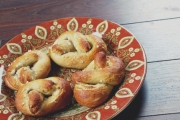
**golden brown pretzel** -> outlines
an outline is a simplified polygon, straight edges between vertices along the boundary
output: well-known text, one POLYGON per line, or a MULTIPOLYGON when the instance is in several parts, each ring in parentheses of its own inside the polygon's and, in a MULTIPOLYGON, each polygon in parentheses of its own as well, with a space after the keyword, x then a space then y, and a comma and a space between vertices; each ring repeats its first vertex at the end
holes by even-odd
POLYGON ((49 78, 34 80, 36 81, 32 81, 23 86, 19 89, 15 98, 16 108, 21 112, 26 115, 33 116, 41 116, 46 115, 48 114, 64 108, 65 107, 71 102, 73 93, 69 82, 61 78, 57 77, 49 77, 49 78))
POLYGON ((113 88, 113 86, 104 84, 96 84, 94 85, 82 83, 79 83, 75 85, 74 92, 74 96, 77 102, 82 105, 88 107, 95 107, 105 102, 109 96, 113 88))
POLYGON ((124 76, 125 72, 125 66, 123 62, 120 58, 113 56, 105 56, 107 55, 103 52, 100 52, 96 54, 94 61, 91 62, 83 71, 77 72, 74 73, 71 78, 74 84, 75 83, 81 82, 85 83, 94 84, 100 83, 112 85, 116 85, 119 84, 124 76))
POLYGON ((85 106, 90 107, 95 107, 101 104, 107 99, 111 92, 113 87, 121 82, 124 76, 125 72, 125 66, 122 60, 117 57, 113 56, 105 56, 107 55, 103 52, 100 52, 96 54, 94 61, 93 61, 82 71, 73 73, 71 78, 73 83, 75 84, 74 91, 74 96, 78 103, 85 106))
POLYGON ((6 85, 10 88, 14 90, 18 90, 19 88, 20 87, 32 80, 46 77, 48 74, 51 68, 51 63, 50 59, 47 54, 42 52, 39 50, 34 50, 25 53, 21 56, 15 59, 8 68, 6 72, 5 81, 6 85))
POLYGON ((60 66, 68 68, 73 68, 82 69, 86 67, 94 58, 95 54, 101 51, 107 51, 107 47, 105 43, 102 39, 97 36, 93 35, 83 35, 82 33, 70 31, 67 31, 60 35, 51 47, 50 46, 49 52, 50 56, 54 62, 58 64, 60 66))

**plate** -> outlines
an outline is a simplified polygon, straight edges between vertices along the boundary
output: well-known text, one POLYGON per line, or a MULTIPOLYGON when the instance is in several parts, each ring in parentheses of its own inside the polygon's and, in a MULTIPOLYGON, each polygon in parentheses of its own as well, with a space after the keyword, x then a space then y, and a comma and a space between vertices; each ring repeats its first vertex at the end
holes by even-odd
MULTIPOLYGON (((4 64, 3 80, 6 73, 6 70, 13 60, 25 52, 29 50, 38 49, 45 49, 49 47, 55 40, 61 34, 66 31, 76 31, 80 32, 84 34, 90 34, 94 32, 97 32, 103 35, 103 40, 107 43, 108 47, 108 53, 115 56, 119 57, 123 60, 126 65, 126 73, 122 83, 117 86, 113 92, 111 97, 102 105, 96 108, 91 109, 80 105, 75 102, 70 106, 64 110, 60 111, 44 117, 44 118, 54 120, 52 119, 65 120, 79 120, 83 119, 92 120, 111 119, 118 114, 128 106, 137 94, 141 87, 143 83, 146 73, 146 69, 147 65, 145 53, 141 45, 135 37, 135 36, 122 26, 110 21, 97 18, 73 17, 63 18, 49 21, 35 26, 21 33, 13 38, 4 45, 0 50, 0 65, 4 64)), ((0 95, 0 116, 5 119, 12 120, 17 119, 21 120, 25 119, 29 119, 33 120, 37 118, 26 116, 17 111, 14 102, 14 94, 16 93, 9 89, 3 82, 2 87, 2 95, 0 95)), ((63 68, 58 71, 58 75, 69 80, 69 74, 76 70, 71 69, 67 69, 63 68)), ((38 118, 43 120, 43 117, 38 118)))

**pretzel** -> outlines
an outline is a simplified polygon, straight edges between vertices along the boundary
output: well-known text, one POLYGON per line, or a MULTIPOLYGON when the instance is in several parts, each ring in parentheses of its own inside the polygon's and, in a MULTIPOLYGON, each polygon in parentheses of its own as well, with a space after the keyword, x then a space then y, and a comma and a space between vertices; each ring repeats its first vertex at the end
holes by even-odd
POLYGON ((25 53, 21 56, 15 59, 8 68, 6 72, 5 81, 6 85, 10 88, 14 90, 18 90, 20 87, 29 82, 35 79, 43 78, 47 76, 51 68, 51 63, 50 59, 47 54, 42 52, 39 50, 34 50, 25 53))
POLYGON ((34 81, 32 81, 23 86, 19 89, 15 98, 16 108, 21 112, 26 115, 33 116, 41 116, 49 114, 58 110, 62 109, 68 105, 71 102, 72 98, 73 92, 71 88, 70 83, 62 78, 58 77, 51 77, 43 79, 38 79, 34 81))
POLYGON ((98 106, 106 101, 110 94, 113 88, 113 86, 104 84, 94 84, 94 85, 82 83, 77 83, 79 84, 75 84, 74 93, 74 97, 78 103, 82 105, 90 108, 98 106))
POLYGON ((84 69, 94 58, 95 54, 101 51, 107 51, 107 47, 105 43, 102 39, 97 36, 93 35, 83 35, 82 33, 70 31, 67 31, 60 35, 51 47, 50 46, 49 53, 51 58, 54 62, 60 66, 67 68, 71 68, 84 69))
POLYGON ((124 76, 125 72, 125 66, 123 62, 120 58, 113 56, 105 56, 107 55, 103 52, 100 52, 96 54, 94 61, 93 61, 82 71, 73 73, 72 77, 71 78, 73 82, 73 83, 77 84, 75 83, 81 82, 90 84, 94 84, 101 83, 105 84, 114 85, 112 86, 119 84, 124 76))
POLYGON ((95 107, 103 103, 108 97, 112 90, 113 86, 118 85, 122 80, 124 76, 125 72, 125 66, 123 62, 120 58, 113 56, 105 56, 107 55, 103 52, 98 52, 100 53, 97 53, 94 60, 82 71, 77 72, 73 73, 71 77, 72 81, 75 85, 74 90, 74 96, 78 103, 84 106, 91 107, 95 107))

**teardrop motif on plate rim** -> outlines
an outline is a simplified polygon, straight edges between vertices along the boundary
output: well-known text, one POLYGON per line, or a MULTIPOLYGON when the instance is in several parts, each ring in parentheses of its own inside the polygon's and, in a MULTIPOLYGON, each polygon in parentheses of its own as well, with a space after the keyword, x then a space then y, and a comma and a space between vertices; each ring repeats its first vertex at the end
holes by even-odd
POLYGON ((0 96, 0 102, 4 101, 7 97, 7 96, 1 93, 0 96))
POLYGON ((36 26, 35 31, 35 35, 39 38, 45 40, 47 36, 47 31, 44 27, 40 26, 36 26))
POLYGON ((140 60, 135 60, 131 61, 126 67, 125 70, 130 71, 135 70, 139 68, 143 65, 144 65, 144 62, 140 60))
POLYGON ((118 45, 118 49, 121 49, 126 47, 131 44, 134 39, 134 37, 132 36, 125 36, 127 37, 123 37, 119 42, 118 45))
POLYGON ((78 27, 78 21, 74 18, 73 18, 67 23, 67 27, 68 31, 77 31, 78 27))
POLYGON ((100 120, 101 117, 101 113, 98 111, 92 111, 94 112, 90 112, 86 115, 86 119, 89 120, 100 120))
POLYGON ((11 114, 8 118, 8 120, 16 120, 16 119, 20 120, 24 120, 25 116, 23 114, 17 113, 13 113, 15 114, 11 114))
POLYGON ((14 54, 22 54, 22 49, 20 45, 15 43, 7 43, 6 45, 8 50, 10 50, 8 51, 14 54))
POLYGON ((134 96, 132 92, 129 88, 123 88, 119 90, 118 90, 115 95, 117 98, 122 98, 133 97, 134 96))
POLYGON ((96 28, 96 32, 101 33, 99 34, 103 34, 107 31, 108 27, 108 21, 106 20, 98 24, 96 28))

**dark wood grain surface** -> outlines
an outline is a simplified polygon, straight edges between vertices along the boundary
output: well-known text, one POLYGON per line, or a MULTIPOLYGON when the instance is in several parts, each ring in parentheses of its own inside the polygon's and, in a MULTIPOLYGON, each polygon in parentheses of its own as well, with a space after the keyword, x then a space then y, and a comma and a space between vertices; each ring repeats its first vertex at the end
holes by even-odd
POLYGON ((74 17, 78 16, 95 17, 112 21, 122 25, 134 34, 144 48, 147 56, 148 67, 145 81, 139 93, 130 105, 126 109, 116 116, 113 120, 179 120, 180 116, 180 0, 130 0, 129 1, 125 0, 0 0, 0 44, 2 46, 9 40, 18 34, 31 27, 40 23, 50 20, 67 17, 74 17))

